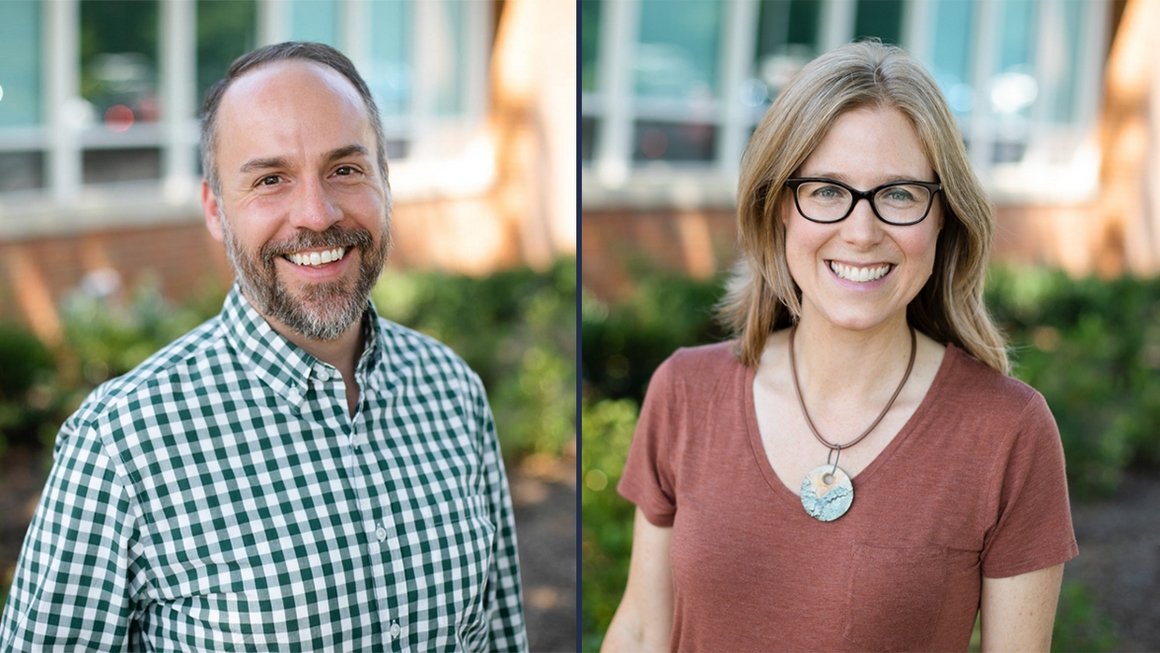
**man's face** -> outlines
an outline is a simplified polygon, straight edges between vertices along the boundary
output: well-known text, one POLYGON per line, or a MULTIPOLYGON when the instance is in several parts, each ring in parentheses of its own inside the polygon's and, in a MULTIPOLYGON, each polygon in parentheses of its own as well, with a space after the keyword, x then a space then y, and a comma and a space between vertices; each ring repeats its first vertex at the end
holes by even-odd
POLYGON ((223 96, 218 114, 215 157, 221 182, 220 197, 203 183, 202 196, 206 221, 212 236, 223 242, 244 294, 268 320, 313 340, 333 340, 355 327, 384 264, 389 244, 389 199, 384 178, 377 161, 375 134, 364 104, 354 87, 335 70, 306 61, 285 61, 267 65, 238 78, 223 96))

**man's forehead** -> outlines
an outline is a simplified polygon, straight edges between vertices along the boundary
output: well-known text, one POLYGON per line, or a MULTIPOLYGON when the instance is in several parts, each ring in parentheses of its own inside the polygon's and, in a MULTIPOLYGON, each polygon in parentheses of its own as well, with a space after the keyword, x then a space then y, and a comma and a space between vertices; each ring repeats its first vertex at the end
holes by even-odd
POLYGON ((304 101, 321 93, 328 93, 347 102, 365 113, 365 106, 359 93, 352 82, 338 71, 323 64, 307 60, 293 59, 267 63, 246 72, 232 82, 223 95, 220 109, 223 113, 238 109, 249 110, 268 102, 304 101))

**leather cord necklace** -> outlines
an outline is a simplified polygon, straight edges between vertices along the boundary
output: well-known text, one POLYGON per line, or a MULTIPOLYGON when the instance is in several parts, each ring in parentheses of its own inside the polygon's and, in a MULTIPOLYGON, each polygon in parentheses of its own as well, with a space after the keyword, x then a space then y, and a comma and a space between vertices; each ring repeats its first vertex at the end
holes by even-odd
POLYGON ((852 482, 848 474, 838 466, 841 451, 854 446, 863 440, 879 425, 895 402, 910 376, 915 363, 917 344, 915 331, 910 327, 911 345, 910 356, 904 376, 885 406, 868 428, 850 442, 843 444, 831 443, 820 434, 810 416, 799 384, 794 349, 794 343, 797 325, 790 329, 789 340, 789 352, 791 372, 795 391, 803 416, 811 432, 819 442, 829 449, 826 464, 810 470, 803 479, 800 492, 802 504, 807 514, 820 521, 827 522, 835 520, 844 515, 852 504, 854 493, 852 482))

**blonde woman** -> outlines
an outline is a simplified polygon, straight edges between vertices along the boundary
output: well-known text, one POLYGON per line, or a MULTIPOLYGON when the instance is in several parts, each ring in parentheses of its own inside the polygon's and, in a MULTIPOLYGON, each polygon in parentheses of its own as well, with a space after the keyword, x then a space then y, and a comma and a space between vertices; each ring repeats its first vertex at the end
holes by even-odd
POLYGON ((738 199, 741 257, 721 312, 737 336, 732 342, 677 351, 653 376, 619 491, 637 505, 633 550, 625 595, 605 638, 605 651, 967 650, 976 616, 981 616, 983 650, 1048 650, 1064 563, 1078 554, 1070 517, 1061 443, 1053 418, 1041 394, 1010 376, 1004 343, 985 310, 981 294, 994 218, 971 170, 953 118, 933 80, 914 59, 894 47, 866 41, 837 49, 814 60, 783 90, 753 135, 742 163, 738 199))

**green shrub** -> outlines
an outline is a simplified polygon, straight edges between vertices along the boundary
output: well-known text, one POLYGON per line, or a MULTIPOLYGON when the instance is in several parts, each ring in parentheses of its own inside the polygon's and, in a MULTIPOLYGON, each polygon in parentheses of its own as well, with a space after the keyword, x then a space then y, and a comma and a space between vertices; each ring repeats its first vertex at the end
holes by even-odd
POLYGON ((148 357, 220 310, 224 295, 218 291, 212 291, 213 300, 198 299, 181 306, 163 297, 157 282, 145 280, 134 288, 124 306, 117 301, 77 293, 62 302, 61 313, 65 338, 65 358, 71 360, 78 369, 66 371, 79 380, 78 390, 83 393, 105 381, 128 372, 148 357))
POLYGON ((561 259, 544 273, 524 268, 502 271, 483 278, 476 278, 437 272, 387 272, 372 294, 377 308, 385 317, 423 332, 449 345, 479 374, 487 387, 505 457, 515 458, 532 453, 559 455, 575 436, 576 274, 575 259, 561 259))
POLYGON ((49 350, 29 331, 13 325, 0 325, 0 422, 0 452, 6 444, 23 445, 33 445, 38 444, 40 425, 55 408, 52 395, 49 390, 54 372, 55 362, 49 350))
POLYGON ((1144 279, 1125 277, 1106 282, 1094 278, 1072 279, 1056 270, 996 268, 989 278, 987 298, 992 312, 1010 336, 1015 374, 1045 395, 1059 426, 1067 458, 1069 479, 1073 495, 1081 498, 1109 494, 1119 485, 1125 468, 1132 466, 1160 467, 1160 278, 1144 279))
POLYGON ((583 651, 598 650, 604 634, 622 595, 626 580, 631 549, 634 506, 616 492, 637 419, 638 407, 631 399, 599 401, 584 407, 582 413, 583 443, 581 459, 582 513, 583 614, 582 625, 583 651))
POLYGON ((1115 632, 1115 627, 1110 618, 1099 609, 1090 590, 1080 582, 1070 580, 1063 583, 1053 629, 1052 650, 1061 652, 1082 651, 1108 651, 1117 650, 1119 646, 1115 632))
POLYGON ((641 402, 649 378, 660 363, 678 348, 721 340, 726 337, 725 331, 717 325, 713 315, 713 307, 723 293, 723 279, 697 280, 669 274, 644 277, 631 299, 611 305, 588 294, 584 294, 581 335, 583 344, 581 365, 586 392, 594 392, 594 398, 629 398, 641 402))

